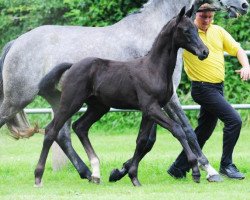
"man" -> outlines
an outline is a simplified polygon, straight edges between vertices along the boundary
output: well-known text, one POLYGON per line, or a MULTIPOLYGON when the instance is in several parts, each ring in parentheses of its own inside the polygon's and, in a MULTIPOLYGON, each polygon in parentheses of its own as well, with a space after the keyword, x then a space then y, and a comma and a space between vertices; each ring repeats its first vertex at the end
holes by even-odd
MULTIPOLYGON (((233 179, 244 179, 245 177, 237 168, 233 163, 232 154, 240 133, 242 122, 239 115, 223 97, 223 84, 225 75, 224 58, 224 51, 228 52, 231 56, 236 56, 242 66, 242 69, 236 71, 244 81, 250 79, 250 71, 249 62, 246 53, 234 39, 221 27, 212 24, 214 14, 217 8, 212 5, 206 3, 201 6, 196 13, 195 24, 197 25, 200 37, 209 49, 209 57, 202 62, 190 53, 185 50, 183 56, 184 64, 184 68, 189 78, 192 82, 191 90, 191 94, 194 101, 201 105, 197 128, 195 130, 199 143, 202 148, 213 132, 215 128, 216 124, 219 118, 224 124, 223 135, 223 149, 220 167, 220 173, 223 175, 233 179)), ((181 178, 186 177, 186 173, 190 168, 183 150, 168 170, 168 173, 175 178, 181 178)))

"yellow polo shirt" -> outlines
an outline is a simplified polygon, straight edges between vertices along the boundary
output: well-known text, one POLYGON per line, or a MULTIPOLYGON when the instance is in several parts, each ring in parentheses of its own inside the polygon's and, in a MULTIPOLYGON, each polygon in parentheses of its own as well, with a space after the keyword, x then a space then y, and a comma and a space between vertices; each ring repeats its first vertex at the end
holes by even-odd
POLYGON ((232 37, 226 30, 219 26, 211 24, 208 29, 206 33, 201 30, 198 31, 200 37, 209 50, 209 54, 207 58, 203 61, 199 60, 197 56, 195 56, 191 53, 185 50, 183 54, 184 68, 189 78, 193 81, 201 81, 213 83, 219 83, 224 81, 225 76, 224 55, 224 51, 233 56, 236 56, 238 51, 240 48, 240 44, 235 41, 232 37))

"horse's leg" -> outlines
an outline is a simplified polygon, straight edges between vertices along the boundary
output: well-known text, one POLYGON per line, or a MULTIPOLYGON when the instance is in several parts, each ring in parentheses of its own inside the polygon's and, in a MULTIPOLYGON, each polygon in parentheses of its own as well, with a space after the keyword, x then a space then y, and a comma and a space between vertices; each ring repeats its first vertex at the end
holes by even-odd
MULTIPOLYGON (((64 111, 59 110, 59 111, 55 116, 51 123, 46 127, 45 131, 45 135, 42 149, 38 163, 34 173, 35 175, 35 186, 37 187, 41 187, 42 185, 41 180, 43 175, 46 162, 49 151, 49 150, 51 146, 55 140, 58 134, 60 129, 62 128, 64 124, 64 123, 72 116, 67 113, 67 110, 62 110, 64 111)), ((91 173, 86 165, 84 163, 84 172, 82 176, 82 178, 85 178, 90 179, 91 173)))
MULTIPOLYGON (((76 169, 81 178, 84 179, 85 177, 85 165, 84 163, 79 156, 75 151, 72 145, 70 134, 70 123, 68 120, 68 122, 64 124, 64 125, 60 130, 58 135, 56 139, 56 141, 63 151, 65 153, 76 169)), ((51 105, 54 112, 55 113, 58 109, 60 98, 61 95, 59 91, 45 91, 47 92, 46 94, 44 90, 42 97, 46 99, 50 105, 51 105)))
MULTIPOLYGON (((11 135, 12 136, 16 139, 22 138, 25 137, 29 137, 33 135, 35 133, 39 132, 37 124, 34 128, 30 128, 30 125, 23 110, 20 109, 22 109, 21 105, 19 109, 16 109, 21 111, 7 120, 4 121, 10 131, 11 135)), ((0 78, 0 105, 2 105, 4 98, 3 78, 2 74, 4 62, 5 58, 14 42, 14 40, 9 42, 4 46, 0 60, 0 69, 1 73, 0 78)), ((4 124, 0 122, 1 126, 2 125, 4 124)), ((6 84, 5 82, 5 85, 9 85, 11 84, 6 84)), ((3 108, 2 108, 3 110, 5 109, 3 108)))
MULTIPOLYGON (((134 186, 139 186, 141 185, 138 179, 138 169, 139 163, 141 160, 146 154, 146 153, 150 151, 152 147, 154 142, 147 146, 147 144, 149 141, 150 130, 152 129, 154 122, 146 116, 142 116, 141 126, 136 143, 136 148, 133 156, 130 162, 129 171, 128 169, 128 174, 134 186)), ((155 134, 153 137, 155 138, 155 134)))
POLYGON ((209 163, 206 157, 203 153, 198 142, 197 137, 192 128, 182 108, 181 107, 179 100, 176 93, 174 93, 171 99, 164 108, 164 109, 167 113, 171 119, 172 119, 181 125, 183 130, 186 135, 187 139, 192 150, 196 155, 199 163, 203 169, 207 172, 207 180, 213 182, 217 182, 221 181, 221 178, 219 174, 209 163))
POLYGON ((94 101, 89 104, 87 110, 84 114, 84 115, 80 117, 77 121, 73 123, 72 127, 75 132, 79 138, 86 152, 90 162, 92 169, 91 182, 99 184, 100 182, 100 164, 99 159, 94 150, 88 136, 88 132, 91 126, 97 121, 105 114, 109 111, 110 108, 98 102, 94 101))
MULTIPOLYGON (((128 159, 123 165, 121 170, 117 169, 112 170, 110 175, 109 180, 111 182, 115 182, 123 178, 128 172, 131 165, 132 158, 128 159)), ((156 140, 156 124, 154 123, 152 127, 148 130, 150 132, 148 140, 144 149, 143 148, 143 153, 140 155, 143 157, 151 150, 156 140)), ((140 126, 140 133, 142 130, 142 123, 140 126)), ((138 138, 137 139, 138 141, 138 138)))
POLYGON ((195 182, 199 182, 200 180, 200 174, 199 169, 197 163, 197 158, 193 152, 192 151, 188 143, 187 138, 181 126, 177 123, 171 119, 166 116, 160 107, 157 103, 153 103, 147 110, 148 110, 148 115, 157 123, 171 132, 175 138, 176 137, 179 140, 186 154, 191 167, 192 167, 192 172, 193 179, 195 182))
MULTIPOLYGON (((46 127, 44 141, 40 158, 35 171, 35 184, 39 187, 41 183, 41 179, 43 174, 46 161, 49 150, 53 142, 55 141, 59 131, 67 121, 68 120, 80 109, 84 101, 89 95, 85 88, 86 88, 86 85, 82 84, 78 86, 70 84, 64 86, 63 92, 61 96, 59 109, 58 110, 55 114, 54 118, 50 124, 46 127)), ((87 178, 89 181, 91 178, 91 173, 87 166, 84 163, 84 168, 83 173, 81 177, 83 178, 87 178)), ((86 81, 85 84, 87 84, 86 81)))

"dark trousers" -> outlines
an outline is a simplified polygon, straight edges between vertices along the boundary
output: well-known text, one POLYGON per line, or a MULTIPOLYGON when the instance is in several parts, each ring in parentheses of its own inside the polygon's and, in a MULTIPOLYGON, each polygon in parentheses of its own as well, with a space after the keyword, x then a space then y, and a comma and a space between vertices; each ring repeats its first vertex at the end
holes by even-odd
MULTIPOLYGON (((200 82, 192 82, 192 86, 191 95, 195 102, 201 105, 197 128, 195 130, 196 135, 201 148, 202 148, 213 132, 219 119, 224 123, 223 136, 223 149, 221 161, 221 166, 226 166, 229 164, 233 163, 232 158, 233 151, 237 141, 239 137, 240 132, 242 123, 241 119, 239 115, 225 99, 223 95, 223 83, 214 84, 210 83, 200 82)), ((185 154, 183 150, 179 155, 174 163, 176 167, 188 172, 190 168, 185 154)))

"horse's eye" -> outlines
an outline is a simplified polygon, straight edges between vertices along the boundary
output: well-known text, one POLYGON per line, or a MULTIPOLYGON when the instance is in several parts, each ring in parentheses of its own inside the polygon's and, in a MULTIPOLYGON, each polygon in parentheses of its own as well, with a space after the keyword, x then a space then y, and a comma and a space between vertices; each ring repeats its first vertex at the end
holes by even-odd
POLYGON ((188 29, 184 29, 183 33, 184 31, 184 34, 189 34, 189 30, 188 29))

